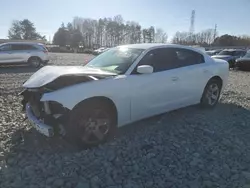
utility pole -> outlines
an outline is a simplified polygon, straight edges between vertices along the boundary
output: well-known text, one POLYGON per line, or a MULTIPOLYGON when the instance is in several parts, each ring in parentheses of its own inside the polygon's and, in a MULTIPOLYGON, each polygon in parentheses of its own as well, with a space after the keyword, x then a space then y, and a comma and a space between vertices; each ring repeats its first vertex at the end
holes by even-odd
POLYGON ((194 37, 194 32, 195 18, 195 10, 192 10, 191 15, 190 24, 189 33, 190 37, 190 41, 189 42, 193 43, 194 42, 194 38, 193 35, 194 37))
POLYGON ((214 40, 215 40, 217 33, 217 24, 215 24, 214 33, 214 38, 213 36, 214 40))
POLYGON ((195 16, 195 10, 192 10, 190 22, 190 29, 189 30, 190 34, 193 34, 194 32, 195 16))

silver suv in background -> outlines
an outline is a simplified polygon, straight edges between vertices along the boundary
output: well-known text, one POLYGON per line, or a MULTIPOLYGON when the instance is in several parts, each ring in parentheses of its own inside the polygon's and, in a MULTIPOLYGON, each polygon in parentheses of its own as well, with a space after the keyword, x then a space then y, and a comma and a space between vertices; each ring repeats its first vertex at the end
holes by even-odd
POLYGON ((15 64, 27 64, 34 67, 38 67, 42 64, 44 65, 48 63, 49 59, 48 55, 48 51, 44 45, 40 43, 22 42, 9 42, 11 43, 6 43, 0 44, 0 65, 15 64))

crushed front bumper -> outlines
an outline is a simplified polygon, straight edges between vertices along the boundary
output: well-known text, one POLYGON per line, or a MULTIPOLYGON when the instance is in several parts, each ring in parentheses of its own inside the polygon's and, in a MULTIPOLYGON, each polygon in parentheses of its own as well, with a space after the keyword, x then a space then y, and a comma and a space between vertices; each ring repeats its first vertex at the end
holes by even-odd
POLYGON ((32 124, 35 129, 42 134, 48 137, 50 137, 54 136, 54 131, 53 127, 50 126, 43 123, 43 121, 38 119, 37 118, 33 113, 31 109, 31 107, 28 102, 26 105, 26 114, 29 120, 32 124))

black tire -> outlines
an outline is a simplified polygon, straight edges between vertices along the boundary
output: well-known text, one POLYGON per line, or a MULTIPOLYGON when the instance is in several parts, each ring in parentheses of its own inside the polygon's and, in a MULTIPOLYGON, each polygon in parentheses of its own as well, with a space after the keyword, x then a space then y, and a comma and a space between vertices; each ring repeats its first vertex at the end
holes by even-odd
POLYGON ((84 102, 78 104, 72 111, 70 117, 69 123, 67 127, 65 127, 66 131, 66 139, 72 144, 73 144, 82 149, 93 147, 105 142, 114 136, 116 129, 116 123, 114 115, 112 109, 107 102, 100 100, 92 100, 84 102), (98 119, 102 118, 106 120, 106 121, 102 120, 107 123, 102 125, 106 127, 108 126, 108 132, 100 130, 100 126, 99 128, 94 128, 90 126, 94 126, 95 123, 97 124, 98 119), (91 134, 87 133, 92 131, 99 131, 98 136, 94 133, 93 132, 91 136, 96 138, 98 140, 95 142, 91 142, 86 140, 86 135, 90 135, 91 134), (98 113, 102 114, 103 117, 94 118, 97 111, 98 111, 98 113), (100 133, 101 131, 101 133, 106 132, 103 136, 103 138, 99 139, 96 137, 101 137, 99 133, 100 133), (91 123, 89 123, 89 117, 92 117, 91 123), (90 130, 92 129, 97 129, 95 130, 90 130))
POLYGON ((31 67, 38 68, 41 66, 41 59, 38 57, 30 57, 28 61, 28 63, 31 67))
POLYGON ((235 68, 235 60, 231 60, 227 62, 229 63, 229 70, 231 68, 235 68))
POLYGON ((203 92, 203 93, 200 104, 201 104, 201 107, 208 108, 212 108, 216 106, 219 100, 221 92, 222 84, 219 80, 215 79, 211 79, 207 84, 203 92), (213 94, 212 89, 212 88, 216 89, 214 88, 218 87, 217 88, 216 92, 215 89, 213 94), (216 95, 216 99, 215 97, 216 95))

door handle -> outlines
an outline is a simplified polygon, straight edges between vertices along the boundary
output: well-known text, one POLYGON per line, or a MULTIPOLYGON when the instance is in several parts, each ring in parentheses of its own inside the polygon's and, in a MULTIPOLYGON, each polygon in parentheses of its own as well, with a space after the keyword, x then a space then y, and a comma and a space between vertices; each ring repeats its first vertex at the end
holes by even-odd
POLYGON ((204 69, 203 72, 206 73, 209 71, 206 69, 204 69))
POLYGON ((177 77, 172 77, 172 81, 176 81, 180 79, 177 77))

